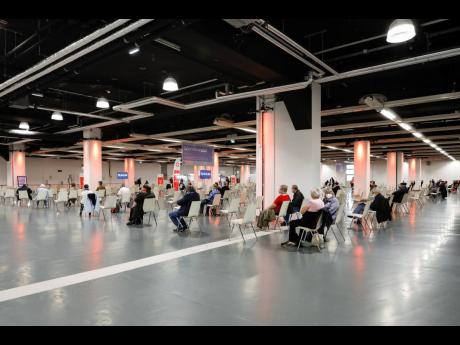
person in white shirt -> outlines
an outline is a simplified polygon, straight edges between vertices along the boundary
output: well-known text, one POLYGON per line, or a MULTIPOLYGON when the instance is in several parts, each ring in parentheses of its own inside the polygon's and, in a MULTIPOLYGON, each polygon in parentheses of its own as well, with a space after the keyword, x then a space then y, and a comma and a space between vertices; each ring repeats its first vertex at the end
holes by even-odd
POLYGON ((84 207, 87 197, 88 194, 93 193, 89 188, 90 187, 86 184, 85 183, 83 191, 81 193, 81 200, 80 215, 81 217, 84 207))
POLYGON ((125 186, 124 182, 119 190, 117 194, 118 196, 122 196, 120 195, 127 193, 125 194, 130 194, 131 192, 129 188, 125 186))

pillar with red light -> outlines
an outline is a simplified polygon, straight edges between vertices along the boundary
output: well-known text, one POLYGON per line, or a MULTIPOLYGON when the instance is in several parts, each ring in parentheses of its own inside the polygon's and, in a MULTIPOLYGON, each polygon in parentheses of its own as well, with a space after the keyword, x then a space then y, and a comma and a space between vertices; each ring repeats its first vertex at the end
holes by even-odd
POLYGON ((368 196, 370 188, 370 141, 356 141, 354 144, 354 195, 358 196, 358 197, 362 196, 365 198, 368 196))

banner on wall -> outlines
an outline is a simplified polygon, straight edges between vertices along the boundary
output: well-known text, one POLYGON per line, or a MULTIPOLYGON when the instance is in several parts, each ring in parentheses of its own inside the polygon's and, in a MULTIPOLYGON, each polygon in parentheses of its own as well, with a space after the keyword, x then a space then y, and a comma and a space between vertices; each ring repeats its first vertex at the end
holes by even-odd
POLYGON ((200 170, 200 179, 211 179, 212 174, 211 170, 200 170))
POLYGON ((117 179, 123 180, 128 179, 128 172, 117 172, 117 179))
POLYGON ((157 184, 158 186, 162 186, 164 183, 164 175, 162 174, 158 174, 157 177, 157 184))
POLYGON ((210 146, 203 145, 189 144, 182 144, 182 163, 186 165, 214 165, 214 148, 210 146))
POLYGON ((235 185, 236 183, 236 176, 235 175, 231 175, 230 180, 232 185, 235 185))

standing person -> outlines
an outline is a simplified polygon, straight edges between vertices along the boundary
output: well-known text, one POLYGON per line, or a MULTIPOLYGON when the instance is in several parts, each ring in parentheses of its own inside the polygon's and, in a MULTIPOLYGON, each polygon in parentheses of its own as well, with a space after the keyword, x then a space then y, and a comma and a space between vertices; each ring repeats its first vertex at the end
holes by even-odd
POLYGON ((105 192, 106 188, 103 183, 103 181, 99 181, 98 184, 98 188, 97 186, 96 191, 104 190, 105 192))
POLYGON ((194 201, 199 201, 201 196, 197 193, 192 185, 188 185, 186 188, 186 192, 182 199, 177 201, 177 205, 181 207, 177 210, 169 213, 169 217, 174 224, 178 229, 179 232, 182 232, 188 229, 187 225, 184 219, 180 218, 188 215, 191 204, 194 201))
POLYGON ((320 191, 317 189, 313 189, 310 194, 311 198, 307 203, 301 210, 302 218, 300 219, 291 221, 289 225, 289 240, 280 244, 282 245, 297 246, 302 234, 302 232, 298 235, 295 229, 299 226, 310 228, 315 228, 316 224, 321 213, 321 211, 324 207, 324 202, 320 198, 320 191))
POLYGON ((279 214, 283 201, 292 201, 287 193, 288 187, 287 185, 281 185, 279 189, 279 194, 270 206, 266 209, 261 212, 258 219, 257 224, 257 228, 263 228, 267 227, 269 223, 276 218, 275 216, 279 214))
MULTIPOLYGON (((203 211, 205 206, 206 205, 212 204, 214 198, 216 194, 220 194, 220 192, 218 188, 218 184, 216 183, 214 183, 212 187, 212 189, 207 198, 206 198, 201 201, 200 208, 200 214, 204 212, 203 211)), ((205 216, 208 216, 209 214, 209 208, 206 208, 206 212, 205 216)))
POLYGON ((441 194, 443 200, 445 200, 447 197, 447 188, 446 190, 447 181, 441 181, 439 184, 439 190, 441 194))
POLYGON ((143 209, 144 200, 147 198, 155 198, 155 194, 151 192, 151 188, 149 185, 145 184, 144 185, 141 192, 137 194, 134 200, 135 204, 135 206, 131 208, 130 212, 129 221, 127 224, 129 226, 134 225, 138 225, 142 224, 144 212, 143 209))

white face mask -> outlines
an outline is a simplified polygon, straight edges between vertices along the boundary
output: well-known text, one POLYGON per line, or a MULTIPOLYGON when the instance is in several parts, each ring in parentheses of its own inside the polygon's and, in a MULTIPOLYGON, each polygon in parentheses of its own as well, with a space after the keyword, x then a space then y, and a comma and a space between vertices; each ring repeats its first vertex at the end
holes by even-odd
POLYGON ((328 199, 332 198, 332 194, 326 194, 326 198, 328 199))

